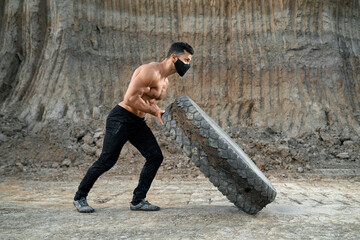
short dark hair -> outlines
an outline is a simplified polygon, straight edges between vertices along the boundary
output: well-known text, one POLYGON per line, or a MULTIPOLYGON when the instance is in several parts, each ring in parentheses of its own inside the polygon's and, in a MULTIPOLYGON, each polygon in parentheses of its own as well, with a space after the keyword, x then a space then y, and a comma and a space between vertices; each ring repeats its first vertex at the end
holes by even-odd
POLYGON ((194 50, 193 49, 188 43, 184 42, 174 42, 171 46, 168 52, 167 57, 168 59, 171 55, 172 54, 180 54, 184 53, 184 49, 192 55, 194 54, 194 50))

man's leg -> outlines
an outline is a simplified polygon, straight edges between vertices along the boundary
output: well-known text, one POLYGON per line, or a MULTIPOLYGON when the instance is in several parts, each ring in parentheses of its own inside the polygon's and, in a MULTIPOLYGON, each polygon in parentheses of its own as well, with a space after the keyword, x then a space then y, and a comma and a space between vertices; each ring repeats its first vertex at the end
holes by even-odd
POLYGON ((146 197, 146 195, 157 172, 163 160, 163 156, 160 148, 152 132, 148 126, 144 123, 139 128, 137 134, 131 136, 129 142, 135 146, 146 159, 145 164, 141 172, 139 182, 133 193, 133 199, 131 203, 132 205, 136 205, 143 201, 146 197))
POLYGON ((77 192, 75 196, 74 200, 77 200, 88 195, 88 193, 93 186, 96 180, 105 172, 112 168, 118 159, 121 150, 123 146, 127 140, 126 131, 124 135, 121 129, 115 134, 107 130, 104 137, 103 147, 102 152, 99 158, 88 170, 86 174, 80 184, 77 192))
POLYGON ((117 119, 113 117, 112 118, 110 113, 106 123, 106 131, 103 144, 102 152, 99 158, 88 170, 86 174, 80 184, 74 198, 74 204, 79 212, 91 212, 94 210, 90 207, 89 207, 86 201, 86 197, 96 181, 102 174, 112 168, 118 159, 120 153, 123 146, 129 138, 130 133, 127 127, 117 119))

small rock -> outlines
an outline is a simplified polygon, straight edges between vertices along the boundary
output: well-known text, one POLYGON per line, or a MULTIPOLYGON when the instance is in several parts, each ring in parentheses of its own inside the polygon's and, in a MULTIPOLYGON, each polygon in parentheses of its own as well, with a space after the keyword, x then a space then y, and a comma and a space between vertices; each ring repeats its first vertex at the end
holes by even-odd
POLYGON ((291 165, 287 165, 286 164, 285 169, 290 170, 292 170, 294 167, 291 165))
POLYGON ((269 127, 268 126, 265 130, 265 134, 266 133, 270 135, 273 135, 277 133, 275 130, 269 127))
POLYGON ((354 144, 354 142, 350 140, 346 140, 348 141, 344 141, 343 144, 345 146, 350 146, 354 144))
POLYGON ((98 139, 105 134, 101 131, 98 132, 96 132, 93 137, 94 139, 98 139))
POLYGON ((348 136, 340 136, 340 141, 344 142, 349 140, 352 139, 348 136))
POLYGON ((96 142, 96 146, 101 149, 103 146, 103 139, 98 139, 96 142))
POLYGON ((67 159, 64 159, 60 166, 63 167, 69 167, 71 163, 71 161, 70 160, 66 158, 67 159))
POLYGON ((14 166, 12 170, 15 172, 23 172, 24 170, 23 166, 20 166, 16 164, 15 168, 14 166))
POLYGON ((7 136, 1 133, 0 134, 0 142, 4 142, 8 140, 7 136))
POLYGON ((94 140, 90 134, 87 134, 83 139, 84 143, 89 144, 87 145, 92 145, 94 142, 94 140))
POLYGON ((297 171, 300 173, 303 173, 304 171, 305 170, 301 167, 298 167, 297 171))
POLYGON ((174 167, 170 166, 166 168, 168 169, 166 170, 169 170, 174 169, 172 168, 174 167))
POLYGON ((343 153, 339 153, 337 156, 338 158, 343 159, 349 159, 350 157, 348 153, 346 152, 341 152, 343 153))
POLYGON ((308 164, 307 163, 305 167, 307 170, 311 170, 311 166, 308 164))
POLYGON ((101 113, 99 108, 98 107, 94 107, 92 113, 93 120, 94 119, 100 119, 101 113))
POLYGON ((177 152, 176 148, 175 148, 171 146, 169 146, 168 149, 169 153, 174 154, 177 152))
POLYGON ((285 158, 290 155, 289 147, 288 147, 284 145, 280 145, 278 148, 279 151, 282 157, 285 158))
POLYGON ((327 133, 322 132, 320 135, 323 141, 332 145, 340 145, 340 140, 335 137, 334 137, 327 133))
POLYGON ((297 139, 292 137, 287 137, 289 138, 285 138, 285 141, 290 145, 294 146, 298 145, 298 140, 297 139))
POLYGON ((16 165, 16 166, 21 172, 24 171, 24 167, 22 163, 21 162, 17 162, 16 165))
POLYGON ((57 168, 61 165, 57 162, 53 162, 55 163, 52 163, 51 167, 53 168, 57 168))
POLYGON ((95 153, 96 158, 97 157, 101 157, 100 156, 102 152, 102 150, 101 149, 97 149, 95 153))
POLYGON ((81 147, 85 153, 91 156, 95 154, 97 149, 94 147, 92 147, 86 144, 83 144, 81 147))

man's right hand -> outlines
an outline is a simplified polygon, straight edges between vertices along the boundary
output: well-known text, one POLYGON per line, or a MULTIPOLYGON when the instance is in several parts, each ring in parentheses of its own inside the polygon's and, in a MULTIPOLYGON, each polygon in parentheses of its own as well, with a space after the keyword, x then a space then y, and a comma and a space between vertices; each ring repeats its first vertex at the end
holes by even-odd
POLYGON ((164 124, 161 117, 164 112, 165 114, 165 110, 157 109, 157 110, 154 115, 163 126, 164 126, 164 124))

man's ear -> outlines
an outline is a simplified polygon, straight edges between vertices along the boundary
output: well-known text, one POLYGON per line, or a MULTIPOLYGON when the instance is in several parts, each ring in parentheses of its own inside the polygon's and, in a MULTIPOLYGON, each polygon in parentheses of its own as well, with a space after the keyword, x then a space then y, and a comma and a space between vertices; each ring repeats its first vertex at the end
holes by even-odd
POLYGON ((174 63, 177 61, 177 57, 176 54, 171 54, 172 59, 174 63))

